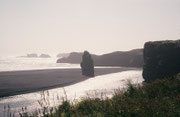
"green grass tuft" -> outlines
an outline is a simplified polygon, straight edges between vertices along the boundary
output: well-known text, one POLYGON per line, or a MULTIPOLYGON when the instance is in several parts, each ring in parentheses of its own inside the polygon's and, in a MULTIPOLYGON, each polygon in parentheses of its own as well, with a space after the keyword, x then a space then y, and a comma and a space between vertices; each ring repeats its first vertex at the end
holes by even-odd
MULTIPOLYGON (((180 117, 180 79, 178 78, 167 78, 169 79, 157 80, 151 83, 146 83, 142 85, 144 86, 135 86, 131 84, 128 85, 128 89, 124 92, 120 91, 113 94, 115 95, 110 99, 106 99, 104 100, 97 98, 93 99, 91 98, 87 98, 80 101, 79 103, 75 104, 70 104, 69 102, 65 101, 56 109, 55 113, 47 114, 42 117, 180 117)), ((175 76, 178 77, 180 76, 175 76)))

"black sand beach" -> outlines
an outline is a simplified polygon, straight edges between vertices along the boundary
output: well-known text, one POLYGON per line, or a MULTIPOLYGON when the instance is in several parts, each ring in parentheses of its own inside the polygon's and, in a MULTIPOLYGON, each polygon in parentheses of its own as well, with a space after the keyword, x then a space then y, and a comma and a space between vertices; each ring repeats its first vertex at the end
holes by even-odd
MULTIPOLYGON (((44 90, 59 87, 61 87, 73 84, 88 79, 88 77, 81 75, 81 69, 50 69, 48 70, 35 70, 21 71, 1 72, 0 73, 0 97, 4 97, 9 96, 32 92, 44 90)), ((136 68, 95 68, 95 74, 96 76, 108 74, 113 73, 121 72, 123 71, 135 69, 136 68)))

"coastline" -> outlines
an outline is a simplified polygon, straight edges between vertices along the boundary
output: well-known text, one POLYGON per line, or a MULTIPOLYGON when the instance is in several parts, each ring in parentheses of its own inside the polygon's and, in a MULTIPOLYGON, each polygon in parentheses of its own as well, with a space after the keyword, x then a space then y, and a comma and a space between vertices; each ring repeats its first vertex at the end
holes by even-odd
MULTIPOLYGON (((88 77, 81 75, 81 69, 79 68, 74 68, 72 69, 52 69, 38 70, 34 70, 16 71, 0 72, 0 98, 5 97, 7 97, 22 94, 34 92, 50 89, 60 87, 62 87, 74 84, 88 79, 90 77, 88 77)), ((130 70, 139 69, 137 68, 127 68, 124 67, 120 68, 95 68, 95 76, 105 75, 108 74, 120 72, 130 70)))

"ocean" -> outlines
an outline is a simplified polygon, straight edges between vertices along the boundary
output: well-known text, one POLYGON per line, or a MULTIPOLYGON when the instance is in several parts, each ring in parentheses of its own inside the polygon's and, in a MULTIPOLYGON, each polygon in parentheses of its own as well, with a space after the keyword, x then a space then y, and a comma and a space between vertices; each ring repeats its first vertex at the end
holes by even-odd
POLYGON ((67 68, 65 69, 72 68, 80 68, 80 65, 78 64, 59 63, 56 63, 56 62, 58 58, 54 57, 50 58, 34 58, 18 57, 14 57, 10 56, 8 57, 0 57, 0 72, 7 71, 15 71, 30 70, 47 69, 60 69, 67 68))
POLYGON ((19 117, 19 112, 23 113, 22 112, 22 107, 27 108, 26 112, 30 113, 33 112, 37 112, 37 110, 41 110, 40 113, 42 114, 43 112, 43 107, 50 107, 56 107, 60 104, 61 104, 63 100, 62 99, 66 97, 68 98, 66 99, 72 102, 76 102, 87 96, 93 98, 98 97, 102 98, 102 94, 104 94, 103 97, 105 98, 109 97, 110 98, 115 93, 116 89, 120 89, 122 90, 126 89, 127 85, 129 81, 134 84, 141 84, 143 80, 142 75, 142 70, 138 69, 137 70, 133 70, 125 71, 117 73, 109 74, 107 75, 97 76, 93 78, 90 78, 84 81, 68 86, 41 91, 30 93, 18 95, 2 98, 0 100, 0 117, 10 117, 8 116, 9 108, 7 107, 10 107, 11 112, 15 114, 15 117, 19 117), (38 103, 40 102, 44 105, 43 106, 42 108, 41 104, 38 103))
MULTIPOLYGON (((0 117, 7 117, 8 115, 8 107, 10 107, 11 111, 11 112, 15 114, 15 117, 19 117, 18 113, 22 111, 22 107, 26 107, 27 108, 27 112, 31 112, 30 113, 42 108, 39 104, 38 102, 44 98, 44 95, 50 101, 50 105, 48 106, 56 106, 62 102, 62 100, 58 100, 58 96, 60 99, 65 96, 64 90, 66 93, 66 95, 69 101, 73 101, 74 99, 78 100, 82 98, 87 96, 92 95, 92 97, 97 96, 101 96, 102 92, 106 92, 106 96, 111 97, 116 89, 122 89, 126 88, 128 80, 129 82, 130 80, 133 84, 137 84, 142 83, 143 80, 142 75, 142 70, 137 68, 137 69, 110 74, 107 75, 97 76, 93 78, 90 78, 84 81, 68 86, 41 91, 24 94, 18 95, 2 98, 0 98, 0 117)), ((67 68, 65 69, 76 68, 80 68, 79 64, 57 63, 56 62, 58 58, 33 58, 11 57, 0 57, 0 72, 9 71, 33 70, 44 69, 62 69, 67 68)))

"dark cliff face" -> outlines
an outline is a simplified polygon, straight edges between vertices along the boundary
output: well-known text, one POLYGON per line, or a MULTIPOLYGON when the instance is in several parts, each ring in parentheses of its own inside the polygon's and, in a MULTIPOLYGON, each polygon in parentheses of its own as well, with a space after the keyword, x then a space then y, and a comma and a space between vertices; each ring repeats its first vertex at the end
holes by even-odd
POLYGON ((143 50, 141 49, 135 49, 137 50, 126 51, 122 52, 124 51, 112 52, 114 53, 105 54, 96 59, 94 59, 95 63, 95 65, 102 66, 118 66, 133 67, 142 67, 143 65, 143 50))
POLYGON ((144 48, 144 61, 143 72, 143 76, 146 82, 150 82, 156 79, 162 79, 162 78, 171 76, 176 74, 180 72, 180 40, 176 40, 178 41, 163 41, 149 42, 145 43, 144 48))
MULTIPOLYGON (((119 51, 107 54, 101 55, 97 56, 99 55, 93 55, 93 54, 91 55, 94 61, 94 65, 97 66, 117 66, 134 67, 142 67, 143 65, 143 49, 134 49, 136 50, 126 51, 119 51)), ((57 63, 72 63, 79 64, 81 62, 83 53, 78 53, 72 52, 74 53, 71 53, 69 57, 64 58, 60 59, 57 60, 57 63)))

